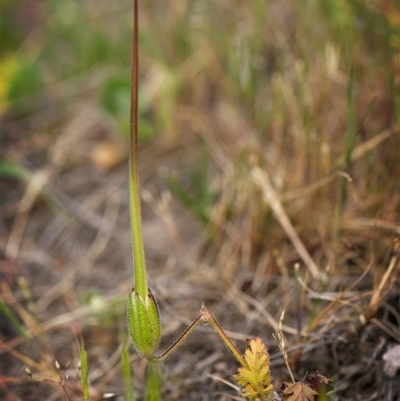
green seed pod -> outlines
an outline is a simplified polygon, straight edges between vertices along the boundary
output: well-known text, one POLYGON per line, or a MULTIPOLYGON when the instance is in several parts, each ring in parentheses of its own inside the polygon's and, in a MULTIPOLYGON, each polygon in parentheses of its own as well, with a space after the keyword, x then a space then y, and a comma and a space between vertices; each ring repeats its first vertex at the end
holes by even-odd
POLYGON ((134 345, 138 353, 143 357, 150 359, 153 357, 159 343, 161 334, 161 325, 158 307, 155 299, 150 290, 148 290, 147 299, 144 300, 133 288, 129 295, 128 308, 128 330, 134 345))

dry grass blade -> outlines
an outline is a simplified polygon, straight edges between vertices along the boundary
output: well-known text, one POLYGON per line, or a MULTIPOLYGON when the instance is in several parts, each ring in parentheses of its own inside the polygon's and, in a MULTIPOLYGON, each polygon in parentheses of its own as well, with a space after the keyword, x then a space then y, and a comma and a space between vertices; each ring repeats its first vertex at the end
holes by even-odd
POLYGON ((265 201, 270 205, 283 229, 284 229, 303 261, 310 271, 314 279, 321 279, 321 274, 313 259, 311 257, 298 235, 286 213, 272 185, 271 181, 267 172, 255 167, 252 172, 252 176, 255 183, 262 189, 265 201))
POLYGON ((285 311, 283 310, 281 315, 277 332, 277 336, 276 338, 274 334, 274 337, 278 344, 278 346, 283 356, 285 364, 291 378, 293 384, 294 383, 295 383, 294 375, 290 366, 286 349, 286 346, 282 329, 282 326, 284 318, 285 311))
POLYGON ((367 322, 374 316, 388 292, 392 287, 396 279, 398 271, 400 270, 400 266, 397 254, 399 250, 399 243, 395 248, 396 255, 391 258, 389 265, 387 269, 383 275, 377 287, 373 292, 370 302, 366 310, 364 317, 367 322))
POLYGON ((29 213, 37 198, 39 196, 50 176, 50 171, 47 169, 36 172, 31 178, 24 195, 19 203, 18 208, 12 230, 8 240, 5 252, 6 257, 12 260, 16 259, 18 254, 20 245, 29 216, 29 213))
POLYGON ((356 160, 369 151, 373 149, 384 141, 389 138, 397 132, 398 134, 398 128, 396 124, 391 127, 384 130, 380 133, 370 139, 357 147, 353 151, 351 155, 351 160, 356 160))

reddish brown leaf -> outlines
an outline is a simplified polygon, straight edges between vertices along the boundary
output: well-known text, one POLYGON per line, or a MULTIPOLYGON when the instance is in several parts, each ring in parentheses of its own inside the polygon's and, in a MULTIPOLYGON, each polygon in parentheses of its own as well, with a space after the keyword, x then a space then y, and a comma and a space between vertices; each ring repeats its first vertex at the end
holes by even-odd
POLYGON ((333 385, 332 381, 328 378, 321 374, 317 371, 310 379, 309 386, 318 393, 317 401, 318 400, 320 396, 322 399, 326 399, 327 393, 328 393, 333 390, 333 385))

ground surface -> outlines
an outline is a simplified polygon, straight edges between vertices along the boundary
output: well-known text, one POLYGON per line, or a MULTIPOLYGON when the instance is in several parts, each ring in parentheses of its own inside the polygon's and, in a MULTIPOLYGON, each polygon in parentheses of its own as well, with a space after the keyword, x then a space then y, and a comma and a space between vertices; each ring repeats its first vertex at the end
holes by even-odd
MULTIPOLYGON (((400 371, 395 361, 400 355, 400 315, 399 245, 400 225, 398 98, 398 10, 383 0, 366 9, 361 3, 349 9, 337 1, 319 6, 309 1, 305 10, 280 2, 189 2, 179 1, 141 5, 140 169, 144 239, 150 285, 160 307, 163 329, 160 351, 169 346, 198 314, 203 301, 243 352, 248 337, 260 336, 269 348, 275 391, 290 378, 274 337, 283 308, 286 312, 283 326, 290 363, 297 380, 310 377, 317 371, 333 380, 336 400, 400 400, 400 371)), ((100 400, 104 393, 115 393, 114 400, 125 400, 120 353, 126 334, 126 300, 133 283, 128 203, 127 128, 129 101, 130 3, 95 1, 36 4, 27 0, 21 6, 8 6, 10 31, 17 36, 2 64, 15 73, 3 77, 9 97, 3 102, 2 143, 1 291, 2 295, 0 395, 4 400, 81 400, 82 390, 78 368, 80 339, 87 349, 91 400, 100 400), (21 33, 15 27, 23 20, 26 31, 21 33)), ((209 326, 200 328, 160 369, 163 379, 162 400, 243 400, 231 376, 239 366, 209 326)), ((136 400, 146 399, 145 364, 130 347, 130 354, 136 400)))

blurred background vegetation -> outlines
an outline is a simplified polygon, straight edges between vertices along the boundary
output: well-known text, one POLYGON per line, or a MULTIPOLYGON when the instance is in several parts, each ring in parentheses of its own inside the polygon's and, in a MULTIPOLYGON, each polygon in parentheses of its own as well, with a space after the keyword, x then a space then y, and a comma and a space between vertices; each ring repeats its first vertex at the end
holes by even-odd
MULTIPOLYGON (((387 0, 360 1, 306 0, 299 2, 264 0, 141 0, 140 5, 140 74, 139 103, 140 167, 144 205, 145 246, 161 305, 169 319, 164 324, 164 336, 175 337, 204 301, 238 341, 258 333, 272 340, 273 324, 262 322, 262 314, 246 315, 256 304, 269 311, 272 321, 278 321, 282 307, 288 308, 288 325, 298 329, 288 342, 293 346, 306 343, 299 330, 306 328, 317 337, 332 330, 345 315, 350 325, 358 321, 361 310, 376 316, 368 297, 397 253, 395 241, 400 234, 399 142, 400 94, 400 2, 387 0), (292 266, 304 263, 253 175, 256 168, 269 173, 270 182, 299 237, 327 282, 314 283, 304 267, 299 274, 313 291, 338 292, 364 274, 356 300, 359 311, 335 310, 337 321, 328 314, 329 301, 318 303, 299 289, 292 266)), ((2 383, 7 399, 56 399, 63 387, 48 355, 54 355, 70 370, 79 356, 74 338, 84 336, 89 359, 91 394, 123 389, 118 357, 114 353, 123 340, 125 303, 132 282, 127 203, 127 154, 129 127, 131 38, 132 27, 131 4, 126 0, 4 0, 2 7, 1 106, 2 127, 1 150, 2 206, 1 234, 3 259, 2 310, 8 317, 2 340, 21 353, 4 361, 0 374, 14 379, 2 383), (33 384, 24 378, 26 362, 21 354, 41 363, 39 385, 31 398, 33 384), (108 361, 113 369, 109 377, 101 368, 108 361), (9 343, 18 336, 29 340, 9 343)), ((222 351, 206 337, 192 341, 192 349, 182 350, 186 363, 173 359, 162 399, 229 399, 229 388, 206 377, 212 371, 228 379, 234 370, 222 351), (198 363, 214 352, 217 357, 207 364, 198 363), (195 367, 189 377, 181 377, 190 365, 195 367)), ((296 355, 299 375, 308 368, 334 375, 345 384, 352 380, 335 363, 296 355)), ((372 369, 354 393, 386 391, 372 369)), ((137 397, 144 397, 143 364, 132 354, 137 397)), ((66 385, 68 398, 79 399, 66 385)), ((285 375, 276 367, 277 383, 285 375)), ((384 297, 397 282, 391 280, 384 297)), ((367 373, 358 365, 355 375, 367 373)), ((350 385, 344 388, 355 399, 350 385)))

